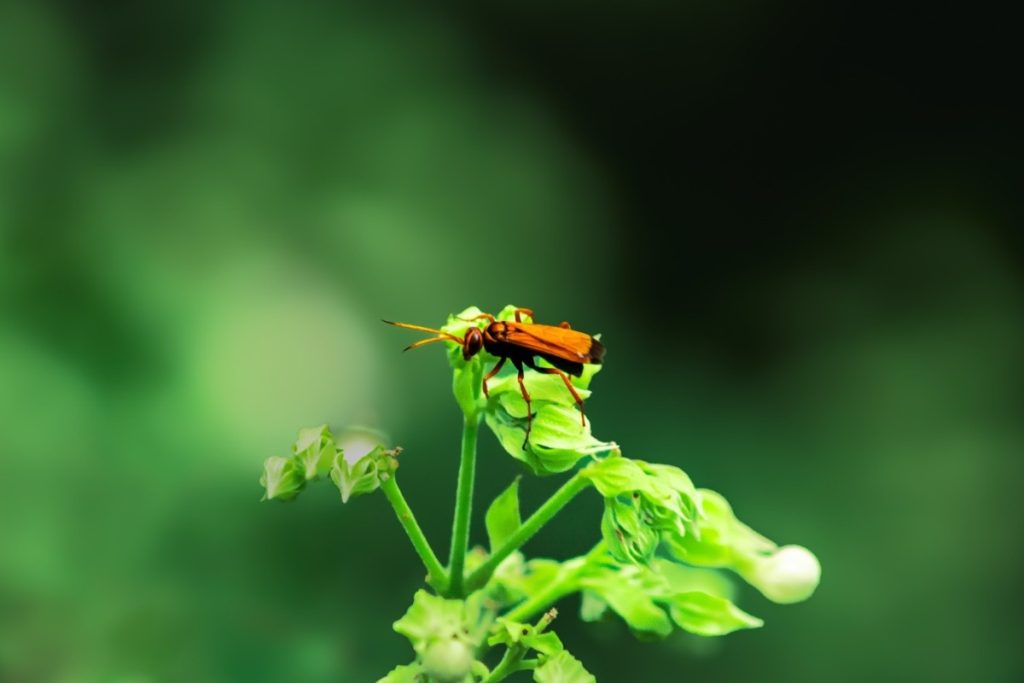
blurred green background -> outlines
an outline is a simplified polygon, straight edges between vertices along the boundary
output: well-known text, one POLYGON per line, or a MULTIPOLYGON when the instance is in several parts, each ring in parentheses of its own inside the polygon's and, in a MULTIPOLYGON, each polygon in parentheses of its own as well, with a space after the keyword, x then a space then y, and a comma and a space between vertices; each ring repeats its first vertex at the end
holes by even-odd
MULTIPOLYGON (((331 486, 315 486, 293 505, 259 504, 262 459, 286 452, 300 426, 359 423, 383 429, 401 446, 406 495, 442 554, 449 531, 460 422, 441 349, 400 354, 410 336, 379 324, 379 317, 431 324, 473 303, 493 312, 508 303, 534 307, 540 319, 602 333, 610 352, 587 408, 598 436, 620 442, 629 455, 681 465, 698 483, 726 493, 742 519, 778 542, 815 549, 824 567, 822 587, 807 604, 779 608, 747 590, 740 603, 767 627, 717 640, 639 644, 620 627, 579 625, 569 600, 557 627, 568 647, 605 681, 1018 681, 1024 678, 1020 488, 1024 476, 1024 262, 1021 253, 1019 112, 1012 106, 1009 23, 943 6, 754 2, 635 3, 615 9, 583 3, 322 3, 169 2, 50 3, 8 0, 0 8, 0 674, 4 683, 367 682, 409 659, 408 643, 390 631, 423 574, 384 500, 374 495, 343 508, 331 486)), ((588 548, 598 534, 599 500, 586 495, 527 548, 557 557, 588 548)), ((488 434, 482 439, 478 501, 490 500, 518 470, 488 434)), ((522 487, 528 509, 558 482, 530 480, 522 487)))

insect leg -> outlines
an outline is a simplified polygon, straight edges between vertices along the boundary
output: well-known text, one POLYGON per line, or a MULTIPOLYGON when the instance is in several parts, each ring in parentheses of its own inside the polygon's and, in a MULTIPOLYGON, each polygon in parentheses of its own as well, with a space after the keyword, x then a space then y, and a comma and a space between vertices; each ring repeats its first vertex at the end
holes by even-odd
POLYGON ((549 368, 536 366, 535 360, 531 359, 527 361, 527 365, 537 372, 544 374, 554 374, 560 376, 566 387, 573 397, 581 413, 581 425, 585 425, 585 418, 583 402, 576 389, 572 384, 567 374, 562 371, 555 368, 549 368))
POLYGON ((523 445, 524 451, 528 442, 530 433, 532 426, 532 412, 530 396, 524 384, 524 370, 521 360, 512 360, 518 371, 518 381, 522 395, 527 407, 527 427, 523 445))
POLYGON ((489 397, 487 382, 499 372, 507 359, 507 357, 501 357, 489 373, 483 377, 482 383, 482 387, 485 397, 489 397))
POLYGON ((527 308, 516 308, 515 311, 515 321, 518 323, 522 323, 521 316, 522 314, 526 314, 532 318, 534 317, 534 310, 527 308))

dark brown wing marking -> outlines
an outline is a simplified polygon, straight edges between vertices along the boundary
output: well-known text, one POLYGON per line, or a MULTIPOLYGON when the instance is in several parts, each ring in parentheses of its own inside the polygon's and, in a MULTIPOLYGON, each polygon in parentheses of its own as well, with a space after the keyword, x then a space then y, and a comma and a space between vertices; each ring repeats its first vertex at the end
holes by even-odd
POLYGON ((583 370, 583 364, 578 362, 572 362, 560 357, 548 354, 540 353, 539 356, 548 362, 553 366, 561 370, 566 373, 576 377, 581 377, 583 370))

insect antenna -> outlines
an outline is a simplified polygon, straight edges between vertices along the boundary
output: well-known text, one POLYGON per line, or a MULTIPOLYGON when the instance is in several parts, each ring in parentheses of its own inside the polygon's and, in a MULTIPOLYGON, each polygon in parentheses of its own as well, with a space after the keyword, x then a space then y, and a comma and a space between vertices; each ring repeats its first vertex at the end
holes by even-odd
POLYGON ((406 347, 404 351, 411 350, 430 343, 449 340, 457 343, 461 345, 465 343, 464 339, 437 329, 412 324, 383 320, 384 323, 405 329, 436 334, 438 336, 418 341, 406 347))
POLYGON ((442 341, 451 341, 445 337, 437 336, 439 337, 434 337, 425 339, 411 344, 404 348, 403 351, 407 351, 415 349, 431 343, 442 341))

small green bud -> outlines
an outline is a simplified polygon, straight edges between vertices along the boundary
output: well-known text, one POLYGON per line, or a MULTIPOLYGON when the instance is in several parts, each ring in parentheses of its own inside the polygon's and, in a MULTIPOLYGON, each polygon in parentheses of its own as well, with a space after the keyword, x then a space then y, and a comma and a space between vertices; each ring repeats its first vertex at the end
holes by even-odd
POLYGON ((814 593, 820 581, 821 566, 815 555, 802 546, 789 545, 780 548, 772 554, 765 556, 756 555, 746 559, 738 568, 740 574, 766 597, 774 602, 782 604, 796 603, 808 599, 814 593))
POLYGON ((368 453, 353 461, 348 458, 345 452, 338 451, 331 470, 331 479, 339 489, 343 503, 347 503, 349 499, 375 491, 386 478, 392 476, 398 465, 396 457, 402 449, 388 450, 379 445, 368 453))
POLYGON ((300 466, 306 480, 311 480, 324 475, 329 471, 333 463, 336 451, 333 437, 326 424, 316 427, 301 429, 298 438, 293 447, 294 458, 300 466))
POLYGON ((300 469, 294 460, 277 456, 273 456, 267 459, 264 464, 264 472, 260 479, 260 483, 265 489, 264 499, 286 501, 295 498, 304 485, 305 480, 300 469))
POLYGON ((424 673, 438 683, 462 683, 470 672, 475 661, 474 648, 459 637, 437 638, 429 643, 423 653, 421 661, 424 673))
POLYGON ((619 562, 644 564, 653 556, 659 541, 658 534, 644 518, 639 503, 639 496, 633 497, 620 496, 605 499, 605 508, 602 518, 601 526, 602 536, 607 543, 610 554, 619 562))

